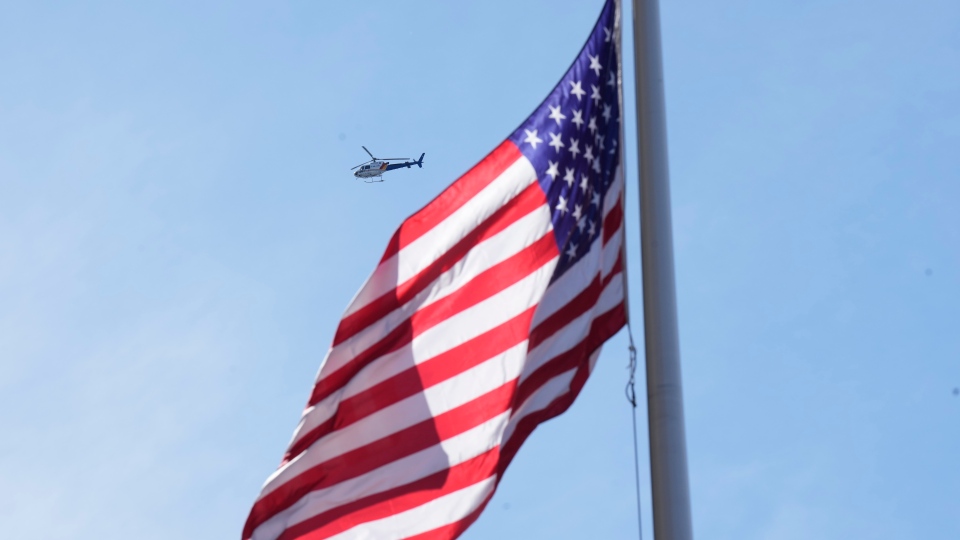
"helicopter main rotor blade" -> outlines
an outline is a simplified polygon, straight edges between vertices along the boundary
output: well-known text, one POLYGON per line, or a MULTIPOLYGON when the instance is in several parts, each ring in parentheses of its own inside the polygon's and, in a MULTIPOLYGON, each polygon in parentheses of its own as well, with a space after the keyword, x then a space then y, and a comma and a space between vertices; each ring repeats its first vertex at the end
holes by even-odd
POLYGON ((407 160, 411 158, 378 158, 378 160, 382 161, 401 160, 407 160))
POLYGON ((361 146, 370 156, 372 160, 376 160, 378 158, 375 158, 371 152, 364 146, 361 146))
POLYGON ((356 166, 351 168, 350 170, 352 170, 362 166, 368 163, 370 163, 370 161, 366 161, 356 166))

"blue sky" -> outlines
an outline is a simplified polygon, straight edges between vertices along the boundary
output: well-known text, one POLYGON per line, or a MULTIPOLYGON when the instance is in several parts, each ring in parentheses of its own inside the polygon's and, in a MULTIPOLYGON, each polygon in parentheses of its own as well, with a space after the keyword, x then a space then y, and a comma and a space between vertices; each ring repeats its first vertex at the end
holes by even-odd
MULTIPOLYGON (((377 261, 394 228, 506 137, 546 95, 577 52, 603 2, 527 0, 476 3, 414 2, 4 3, 0 20, 0 411, 0 521, 7 536, 25 539, 236 538, 260 484, 278 463, 342 310, 377 261), (427 155, 423 170, 396 171, 385 184, 362 185, 347 170, 364 159, 360 144, 384 155, 427 155)), ((694 527, 697 537, 723 539, 960 538, 960 331, 960 4, 952 0, 767 2, 664 2, 662 10, 681 342, 694 527)), ((623 332, 605 347, 598 369, 569 413, 542 426, 522 449, 486 512, 463 538, 635 538, 630 412, 623 397, 627 357, 623 332)), ((630 261, 636 337, 641 340, 638 249, 630 261)), ((645 438, 641 447, 645 537, 652 538, 645 438)), ((634 132, 632 69, 625 87, 627 134, 634 132)), ((629 199, 628 236, 638 239, 636 203, 629 199)))

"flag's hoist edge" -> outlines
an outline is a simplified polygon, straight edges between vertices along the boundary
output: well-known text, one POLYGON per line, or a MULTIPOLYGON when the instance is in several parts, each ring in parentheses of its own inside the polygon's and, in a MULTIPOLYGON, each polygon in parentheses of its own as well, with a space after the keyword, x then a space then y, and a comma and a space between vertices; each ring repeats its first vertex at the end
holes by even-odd
POLYGON ((397 230, 376 270, 347 308, 281 466, 265 483, 244 528, 243 539, 400 538, 451 539, 460 535, 479 515, 521 444, 537 425, 565 411, 577 396, 598 357, 601 345, 626 323, 623 248, 623 177, 620 149, 619 5, 609 0, 582 52, 547 99, 507 140, 397 230))

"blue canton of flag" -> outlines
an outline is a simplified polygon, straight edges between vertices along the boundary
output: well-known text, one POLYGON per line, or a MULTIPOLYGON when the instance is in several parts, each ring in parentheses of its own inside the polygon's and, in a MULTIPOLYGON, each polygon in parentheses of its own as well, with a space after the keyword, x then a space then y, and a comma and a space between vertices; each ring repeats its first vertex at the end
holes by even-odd
POLYGON ((586 253, 599 234, 602 202, 620 162, 621 115, 618 48, 614 36, 615 7, 613 2, 608 2, 585 46, 561 80, 540 106, 509 138, 533 164, 540 184, 550 204, 554 232, 561 255, 553 279, 557 279, 586 253))

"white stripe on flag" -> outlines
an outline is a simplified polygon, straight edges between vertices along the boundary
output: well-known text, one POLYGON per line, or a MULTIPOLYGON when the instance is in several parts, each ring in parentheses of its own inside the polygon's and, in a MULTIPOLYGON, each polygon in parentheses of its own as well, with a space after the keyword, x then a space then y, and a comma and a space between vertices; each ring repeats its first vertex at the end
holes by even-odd
POLYGON ((274 539, 283 530, 313 517, 366 497, 405 485, 457 465, 497 447, 510 415, 504 412, 476 427, 417 453, 394 461, 378 469, 327 488, 312 492, 291 507, 277 514, 259 528, 253 540, 274 539), (435 459, 440 454, 446 456, 447 460, 435 459))
POLYGON ((445 495, 413 509, 376 521, 368 522, 330 538, 332 540, 386 539, 390 538, 401 539, 427 532, 462 519, 485 502, 496 486, 496 479, 491 477, 456 492, 445 495))

